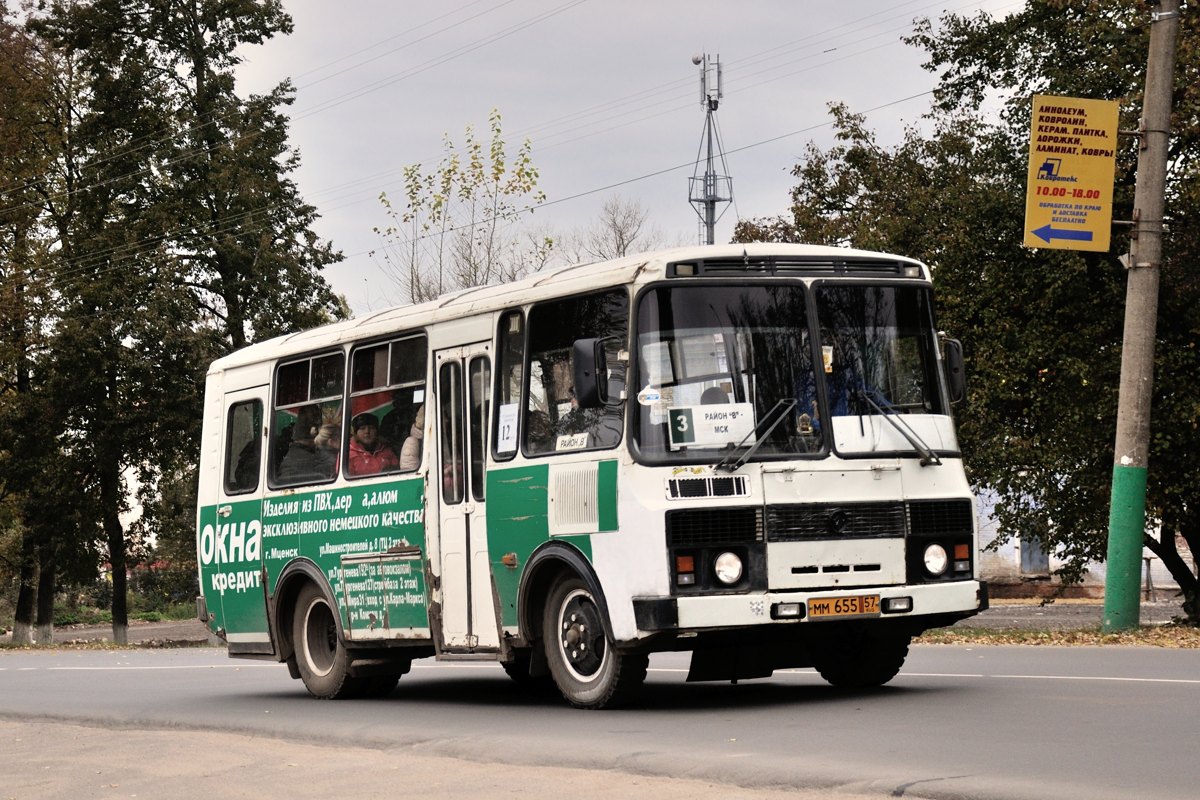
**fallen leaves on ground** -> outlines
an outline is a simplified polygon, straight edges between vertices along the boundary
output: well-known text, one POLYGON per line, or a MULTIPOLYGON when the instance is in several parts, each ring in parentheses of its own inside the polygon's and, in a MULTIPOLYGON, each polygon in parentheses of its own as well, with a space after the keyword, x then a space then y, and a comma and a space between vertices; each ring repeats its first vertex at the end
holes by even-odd
POLYGON ((1109 633, 1103 632, 1099 627, 1056 631, 1009 628, 984 629, 976 628, 944 628, 927 631, 914 641, 919 644, 1035 645, 1070 646, 1141 646, 1171 648, 1200 648, 1200 627, 1176 624, 1144 626, 1132 631, 1109 633))

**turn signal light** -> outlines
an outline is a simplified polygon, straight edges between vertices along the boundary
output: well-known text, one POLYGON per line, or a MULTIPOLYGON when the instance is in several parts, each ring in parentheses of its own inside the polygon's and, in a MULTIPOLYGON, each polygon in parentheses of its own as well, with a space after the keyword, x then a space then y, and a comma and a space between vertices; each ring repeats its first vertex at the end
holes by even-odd
POLYGON ((954 547, 954 560, 968 560, 970 556, 970 548, 968 544, 956 544, 954 547))
POLYGON ((676 555, 676 581, 678 586, 694 586, 696 583, 694 556, 690 555, 676 555))

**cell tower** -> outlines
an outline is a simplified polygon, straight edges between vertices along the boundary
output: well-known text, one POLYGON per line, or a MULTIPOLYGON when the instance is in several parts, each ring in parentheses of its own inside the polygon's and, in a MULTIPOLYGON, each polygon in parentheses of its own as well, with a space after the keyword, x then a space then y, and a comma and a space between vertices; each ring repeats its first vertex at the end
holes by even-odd
POLYGON ((714 244, 714 233, 715 225, 721 215, 717 214, 717 204, 732 201, 732 180, 727 174, 717 174, 716 159, 720 160, 721 173, 728 173, 716 123, 715 114, 723 94, 722 70, 718 56, 711 58, 706 54, 692 56, 692 63, 700 67, 701 91, 701 103, 706 109, 704 129, 696 161, 696 171, 690 179, 689 200, 696 210, 701 222, 701 238, 703 243, 714 244), (700 174, 702 159, 704 164, 704 173, 700 174))

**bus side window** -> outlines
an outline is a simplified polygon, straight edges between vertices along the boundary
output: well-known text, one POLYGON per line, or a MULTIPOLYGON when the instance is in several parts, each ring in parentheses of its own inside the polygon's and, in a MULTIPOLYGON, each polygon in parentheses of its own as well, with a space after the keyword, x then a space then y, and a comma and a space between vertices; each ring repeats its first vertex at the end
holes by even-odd
POLYGON ((468 369, 469 449, 471 480, 471 492, 474 499, 480 501, 485 499, 486 462, 487 435, 486 428, 490 404, 490 372, 488 359, 484 356, 471 358, 468 369))
POLYGON ((350 405, 352 413, 346 451, 347 475, 352 478, 417 469, 421 462, 423 445, 427 363, 427 338, 422 334, 413 334, 391 341, 358 347, 352 351, 350 405), (374 422, 374 434, 369 430, 374 422))
POLYGON ((531 455, 547 452, 565 452, 612 448, 618 445, 623 433, 623 403, 615 402, 599 407, 581 408, 574 393, 573 347, 575 340, 593 338, 606 340, 608 396, 618 402, 625 390, 625 365, 619 355, 627 349, 628 296, 622 289, 543 303, 534 306, 529 315, 529 366, 524 435, 525 453, 531 455))
POLYGON ((500 317, 497 336, 498 348, 496 364, 495 417, 493 424, 493 458, 498 461, 511 460, 517 454, 519 438, 518 429, 524 355, 524 320, 520 311, 508 311, 500 317))
POLYGON ((252 400, 234 404, 229 411, 225 455, 225 493, 231 495, 253 492, 258 487, 261 459, 263 406, 260 400, 252 400))
POLYGON ((447 506, 461 503, 465 498, 465 457, 466 433, 464 429, 461 366, 458 362, 449 362, 442 365, 439 372, 439 396, 442 478, 442 500, 447 506))
POLYGON ((340 459, 345 358, 341 351, 298 360, 281 365, 276 372, 274 402, 272 408, 270 466, 269 475, 271 487, 327 482, 336 476, 340 459))

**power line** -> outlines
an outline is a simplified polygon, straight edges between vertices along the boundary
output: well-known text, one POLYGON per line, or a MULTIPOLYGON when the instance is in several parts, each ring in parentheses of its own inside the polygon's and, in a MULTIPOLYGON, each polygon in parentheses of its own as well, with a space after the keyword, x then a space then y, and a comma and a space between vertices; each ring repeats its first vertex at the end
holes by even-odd
MULTIPOLYGON (((114 257, 121 258, 130 257, 135 253, 147 246, 153 246, 153 245, 171 240, 171 231, 165 234, 139 243, 131 243, 110 248, 106 251, 90 254, 90 260, 81 263, 79 269, 87 269, 89 265, 101 262, 107 257, 114 257)), ((206 233, 202 229, 199 233, 203 235, 219 235, 226 233, 233 232, 243 227, 251 224, 255 222, 255 214, 267 215, 270 211, 270 207, 265 208, 257 211, 252 211, 238 217, 227 218, 222 224, 221 228, 214 228, 206 233)), ((564 202, 604 191, 668 172, 683 168, 680 166, 671 167, 641 176, 602 187, 544 203, 540 207, 555 205, 564 202)), ((739 147, 726 152, 734 153, 790 136, 809 130, 814 130, 822 126, 819 125, 797 131, 750 145, 739 147)), ((825 62, 824 64, 811 66, 801 70, 789 73, 785 75, 772 77, 742 88, 744 89, 749 88, 796 74, 810 69, 814 69, 818 66, 824 66, 831 62, 825 62)), ((854 57, 868 51, 859 51, 861 52, 840 56, 838 60, 854 57)), ((763 74, 771 70, 762 70, 756 73, 750 73, 753 75, 763 74)), ((354 185, 355 181, 340 185, 342 187, 354 185)), ((878 37, 878 33, 875 37, 869 37, 858 41, 863 41, 878 37)), ((350 258, 362 254, 362 252, 351 254, 350 258)), ((552 146, 559 146, 569 142, 561 142, 552 146)), ((534 21, 528 21, 528 24, 533 24, 534 21)), ((574 5, 574 3, 570 3, 566 6, 574 5)), ((559 10, 565 7, 560 5, 559 10)), ((612 128, 623 127, 619 125, 612 128)), ((513 26, 513 28, 519 28, 519 26, 513 26)), ((375 176, 377 180, 378 175, 375 176)))
MULTIPOLYGON (((587 190, 553 200, 546 201, 533 208, 528 209, 528 213, 556 205, 618 188, 673 172, 694 167, 695 161, 689 161, 587 190)), ((825 121, 738 147, 726 150, 726 154, 742 152, 823 128, 831 126, 833 121, 825 121)), ((933 89, 922 92, 872 107, 859 113, 867 114, 933 94, 933 89)), ((346 259, 366 255, 372 251, 366 250, 347 255, 346 259)), ((482 224, 492 220, 488 219, 475 224, 482 224)))

